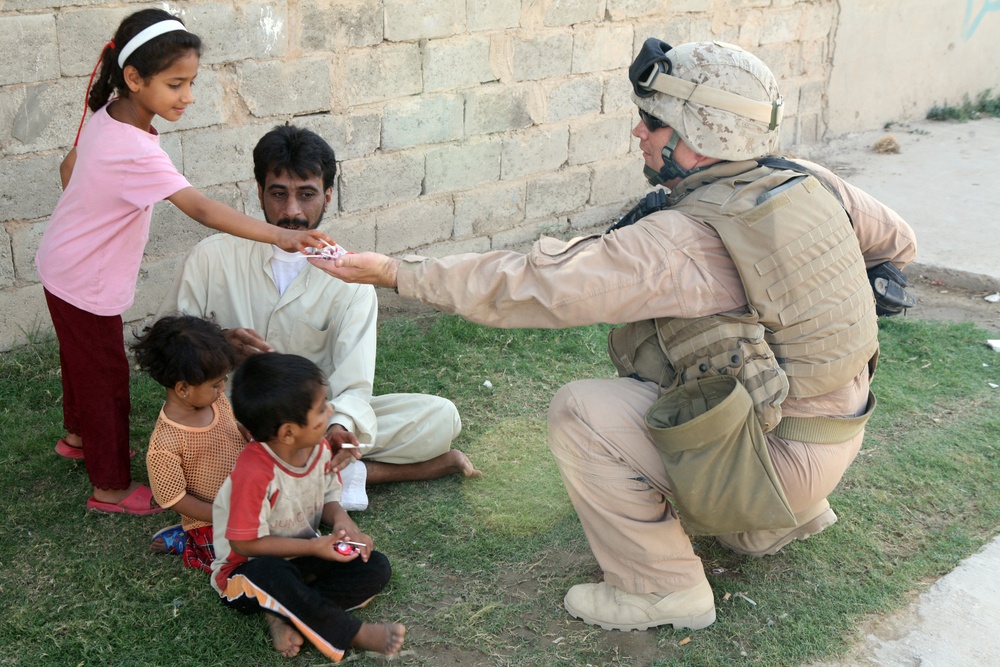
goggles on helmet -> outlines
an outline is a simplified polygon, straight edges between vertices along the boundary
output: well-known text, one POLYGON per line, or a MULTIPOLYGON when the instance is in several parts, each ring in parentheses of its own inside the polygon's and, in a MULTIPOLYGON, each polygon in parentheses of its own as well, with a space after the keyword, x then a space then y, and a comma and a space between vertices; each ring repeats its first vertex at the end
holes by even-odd
POLYGON ((711 107, 736 114, 757 121, 768 123, 768 130, 775 130, 783 119, 783 101, 780 97, 774 102, 759 101, 702 84, 698 84, 671 75, 673 67, 667 53, 673 48, 667 43, 654 38, 646 40, 639 54, 629 68, 629 76, 636 96, 642 98, 649 97, 657 92, 689 102, 711 107))
POLYGON ((650 132, 654 132, 663 128, 668 127, 668 125, 661 120, 650 114, 639 107, 638 112, 640 118, 650 132))

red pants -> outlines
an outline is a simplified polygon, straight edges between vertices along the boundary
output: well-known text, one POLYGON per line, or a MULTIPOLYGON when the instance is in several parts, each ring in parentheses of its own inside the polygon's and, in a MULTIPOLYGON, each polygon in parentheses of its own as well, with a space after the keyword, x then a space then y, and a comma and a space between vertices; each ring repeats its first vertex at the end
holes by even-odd
POLYGON ((125 352, 122 317, 118 316, 99 316, 80 309, 45 291, 45 297, 58 340, 62 376, 64 429, 82 438, 85 465, 91 483, 99 489, 124 490, 131 484, 129 434, 130 397, 129 392, 129 366, 125 352))

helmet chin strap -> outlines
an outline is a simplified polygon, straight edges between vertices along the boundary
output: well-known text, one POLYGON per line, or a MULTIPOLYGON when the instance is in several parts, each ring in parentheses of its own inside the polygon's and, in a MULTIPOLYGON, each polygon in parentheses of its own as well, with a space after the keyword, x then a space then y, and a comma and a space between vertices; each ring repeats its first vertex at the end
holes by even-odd
POLYGON ((654 186, 661 185, 673 179, 683 179, 708 167, 697 167, 693 169, 683 169, 673 158, 673 154, 679 142, 679 134, 674 130, 667 144, 662 150, 662 158, 665 165, 658 171, 654 170, 648 166, 644 166, 644 174, 650 184, 654 186))

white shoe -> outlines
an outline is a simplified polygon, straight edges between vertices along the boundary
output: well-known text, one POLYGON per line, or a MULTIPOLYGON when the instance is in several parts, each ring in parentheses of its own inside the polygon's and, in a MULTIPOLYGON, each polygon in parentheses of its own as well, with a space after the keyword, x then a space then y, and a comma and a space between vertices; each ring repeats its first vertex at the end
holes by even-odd
POLYGON ((693 588, 664 595, 652 594, 631 594, 604 582, 593 584, 580 584, 572 587, 565 596, 564 605, 569 613, 589 624, 596 625, 608 630, 644 630, 653 627, 670 624, 677 628, 702 629, 712 624, 716 618, 713 592, 708 582, 704 580, 693 588))

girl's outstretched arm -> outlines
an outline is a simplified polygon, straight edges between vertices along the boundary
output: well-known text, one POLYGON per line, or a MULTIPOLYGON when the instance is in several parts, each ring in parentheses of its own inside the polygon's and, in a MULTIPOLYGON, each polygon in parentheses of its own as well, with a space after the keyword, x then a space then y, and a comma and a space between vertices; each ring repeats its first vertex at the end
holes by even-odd
POLYGON ((62 188, 64 191, 73 172, 77 156, 76 147, 74 146, 68 153, 60 165, 60 173, 62 188))
POLYGON ((321 247, 327 243, 333 243, 332 239, 318 230, 304 230, 300 231, 284 229, 246 215, 222 203, 205 196, 193 187, 187 187, 168 197, 171 202, 187 215, 201 224, 226 233, 256 241, 274 244, 289 252, 302 251, 310 247, 321 247))

